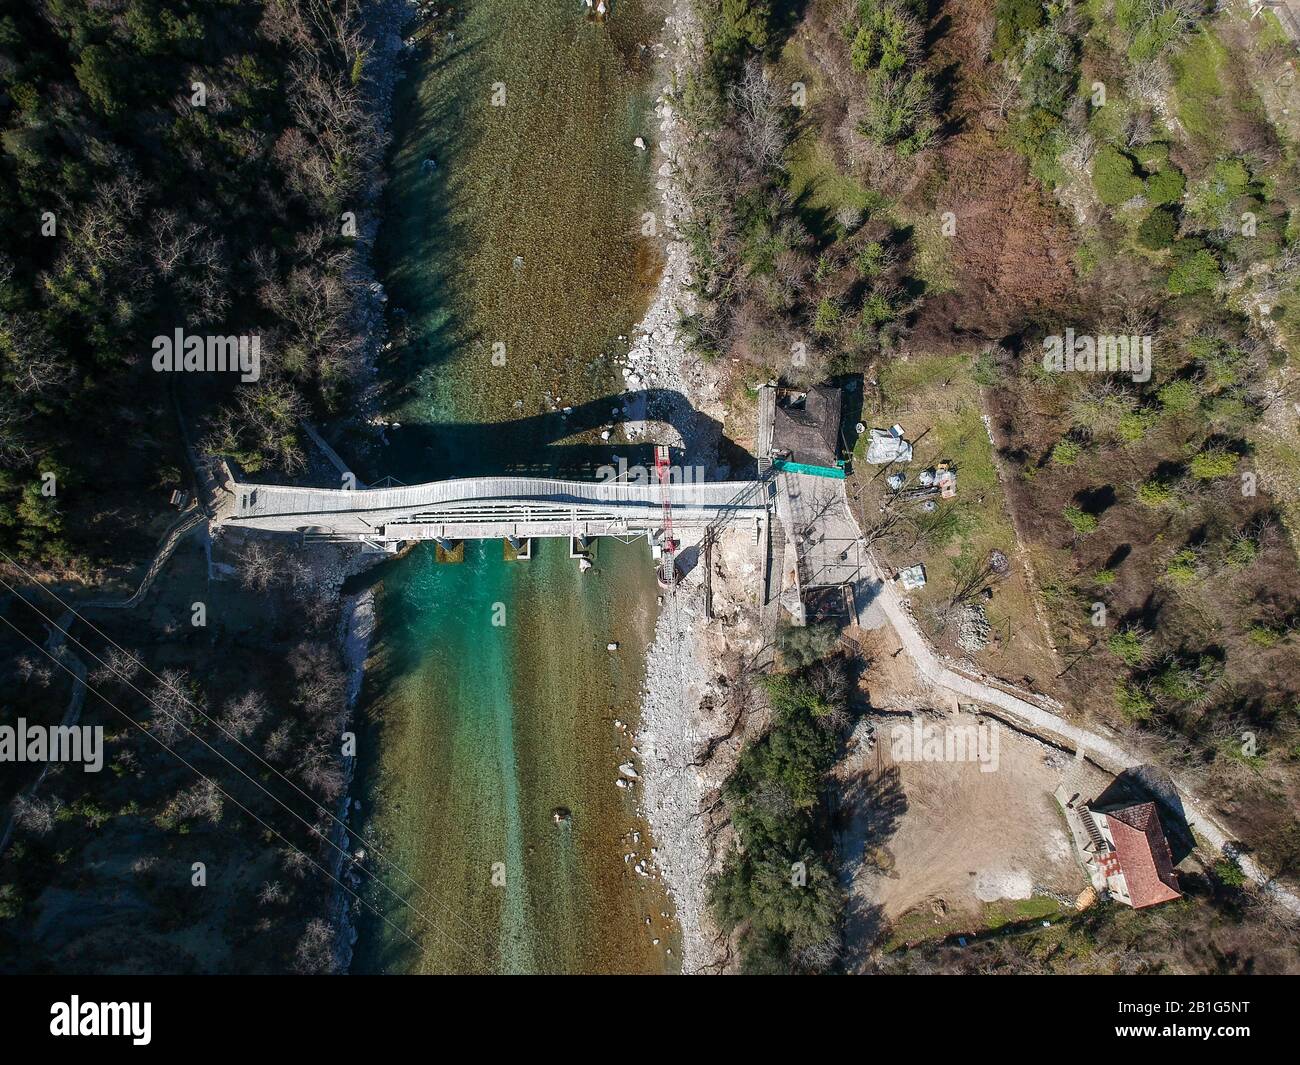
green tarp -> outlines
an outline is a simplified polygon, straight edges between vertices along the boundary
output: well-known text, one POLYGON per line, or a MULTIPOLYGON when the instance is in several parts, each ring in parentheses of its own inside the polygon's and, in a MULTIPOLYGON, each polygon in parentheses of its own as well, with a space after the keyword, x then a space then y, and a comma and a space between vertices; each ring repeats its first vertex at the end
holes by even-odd
POLYGON ((846 475, 843 467, 828 467, 808 465, 780 459, 776 459, 772 463, 773 467, 780 471, 818 476, 837 479, 844 479, 846 475))

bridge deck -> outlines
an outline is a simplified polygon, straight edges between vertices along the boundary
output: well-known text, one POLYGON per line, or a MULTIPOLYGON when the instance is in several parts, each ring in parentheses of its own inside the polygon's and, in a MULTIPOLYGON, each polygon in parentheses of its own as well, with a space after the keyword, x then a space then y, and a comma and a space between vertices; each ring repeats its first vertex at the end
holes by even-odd
MULTIPOLYGON (((458 539, 582 535, 637 535, 660 528, 664 486, 621 481, 585 482, 523 477, 492 477, 445 480, 410 486, 348 490, 231 482, 232 503, 220 519, 226 524, 264 530, 389 541, 436 538, 458 539)), ((675 526, 703 528, 720 521, 767 521, 767 490, 762 481, 729 481, 667 485, 675 526)))

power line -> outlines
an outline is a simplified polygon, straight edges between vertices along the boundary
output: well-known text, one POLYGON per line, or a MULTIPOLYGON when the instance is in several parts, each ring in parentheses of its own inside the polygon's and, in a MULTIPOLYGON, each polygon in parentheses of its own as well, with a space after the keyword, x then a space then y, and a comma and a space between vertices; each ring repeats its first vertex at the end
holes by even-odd
POLYGON ((243 805, 218 784, 170 747, 110 700, 91 684, 83 680, 64 663, 24 633, 6 617, 0 614, 0 619, 16 633, 71 676, 75 683, 83 684, 91 692, 170 753, 203 780, 215 788, 247 815, 340 886, 362 905, 368 906, 373 913, 410 942, 418 950, 423 950, 420 944, 404 930, 392 922, 375 907, 367 902, 354 890, 243 805))
MULTIPOLYGON (((241 775, 268 798, 281 806, 313 834, 318 834, 318 830, 300 814, 215 747, 204 737, 175 715, 160 705, 157 701, 115 670, 83 643, 37 607, 22 597, 12 585, 0 578, 0 584, 16 594, 20 600, 55 629, 71 640, 82 650, 143 698, 156 710, 167 716, 201 743, 210 751, 241 775)), ((361 866, 360 868, 391 896, 424 921, 431 929, 439 934, 447 942, 459 948, 465 955, 469 955, 469 947, 440 927, 434 919, 399 894, 371 869, 361 866)), ((338 845, 326 833, 319 833, 321 839, 345 857, 352 859, 351 853, 338 845)), ((213 721, 190 701, 184 700, 209 722, 213 721)), ((313 805, 322 810, 322 805, 313 801, 313 805)), ((446 904, 434 899, 446 909, 446 904)), ((168 686, 169 690, 175 692, 175 689, 168 686)), ((14 626, 6 618, 6 623, 14 626)), ((107 702, 107 698, 99 696, 107 702)))
MULTIPOLYGON (((185 694, 154 673, 138 656, 120 645, 54 592, 39 582, 34 575, 0 548, 0 555, 23 574, 34 586, 47 594, 111 646, 125 654, 151 677, 192 709, 206 721, 220 730, 231 742, 250 755, 314 806, 318 807, 329 819, 371 850, 384 862, 451 916, 455 917, 471 936, 475 933, 473 927, 454 909, 418 882, 400 866, 385 855, 375 844, 319 803, 253 749, 245 744, 218 721, 208 716, 203 709, 188 699, 185 694)), ((98 661, 126 683, 131 682, 95 656, 98 661)), ((60 629, 68 638, 76 640, 67 632, 60 629)))

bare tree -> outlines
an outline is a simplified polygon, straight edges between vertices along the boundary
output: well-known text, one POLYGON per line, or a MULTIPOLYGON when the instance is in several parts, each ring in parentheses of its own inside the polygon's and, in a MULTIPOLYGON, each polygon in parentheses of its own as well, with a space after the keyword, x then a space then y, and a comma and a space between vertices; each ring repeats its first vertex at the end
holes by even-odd
POLYGON ((241 741, 253 733, 265 718, 268 710, 265 699, 260 692, 251 690, 228 702, 219 721, 222 728, 237 740, 241 741))
POLYGON ((170 744, 192 731, 192 726, 197 718, 196 695, 191 693, 188 674, 182 670, 168 669, 160 673, 158 682, 150 691, 148 699, 153 713, 147 726, 151 733, 164 744, 170 744))
POLYGON ((27 831, 35 835, 45 835, 53 829, 59 811, 64 804, 56 797, 42 799, 29 795, 20 795, 14 800, 13 815, 17 824, 27 831))
POLYGON ((335 972, 337 968, 334 945, 336 933, 324 919, 314 918, 308 924, 297 946, 295 954, 295 967, 299 972, 307 974, 329 974, 335 972))
POLYGON ((265 906, 283 904, 287 899, 287 894, 282 884, 278 881, 267 881, 260 888, 258 894, 258 902, 265 906))
POLYGON ((141 661, 134 653, 115 646, 110 646, 103 656, 102 665, 89 674, 91 682, 100 686, 112 683, 131 685, 142 667, 141 661))

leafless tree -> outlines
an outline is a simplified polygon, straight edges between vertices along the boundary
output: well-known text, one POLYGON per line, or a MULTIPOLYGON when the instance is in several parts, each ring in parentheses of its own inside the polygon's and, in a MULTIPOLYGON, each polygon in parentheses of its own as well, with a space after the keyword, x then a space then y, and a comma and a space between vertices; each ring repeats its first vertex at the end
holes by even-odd
POLYGON ((307 641, 296 646, 287 658, 295 679, 295 700, 303 709, 319 735, 336 730, 346 709, 345 698, 347 680, 336 646, 324 641, 307 641))
POLYGON ((258 902, 264 906, 283 904, 287 899, 287 894, 282 884, 278 881, 267 881, 260 888, 258 894, 258 902))
POLYGON ((28 655, 22 655, 14 662, 14 671, 19 680, 25 683, 32 683, 40 687, 46 687, 50 684, 53 675, 51 666, 44 660, 39 661, 28 655))
POLYGON ((102 665, 90 673, 90 679, 92 683, 100 686, 112 683, 130 685, 134 680, 142 668, 142 663, 134 653, 115 646, 110 646, 103 656, 102 665))
POLYGON ((731 92, 732 103, 739 123, 742 142, 754 168, 760 174, 774 170, 782 164, 789 142, 789 129, 783 110, 785 101, 780 95, 772 79, 765 74, 763 63, 757 56, 747 62, 741 77, 731 92))
POLYGON ((188 674, 182 670, 166 669, 159 676, 158 682, 149 692, 149 701, 152 712, 148 728, 162 743, 170 745, 190 732, 197 717, 197 695, 191 693, 188 674))
POLYGON ((302 760, 299 771, 304 782, 315 795, 328 802, 336 800, 343 792, 345 781, 344 772, 333 751, 318 742, 307 749, 302 760))
POLYGON ((220 719, 223 730, 236 739, 242 741, 254 732, 264 719, 268 711, 265 699, 260 692, 251 690, 228 702, 220 719))
POLYGON ((199 818, 203 818, 214 824, 219 823, 224 812, 224 798, 215 781, 204 779, 174 796, 164 810, 164 817, 177 821, 183 821, 199 818))
POLYGON ((248 590, 258 593, 262 593, 279 584, 281 576, 281 554, 263 540, 251 539, 238 554, 237 566, 241 585, 248 590))
POLYGON ((64 804, 56 797, 44 799, 29 795, 20 795, 14 800, 13 815, 17 824, 25 830, 35 835, 45 835, 53 829, 59 811, 64 804))
POLYGON ((298 944, 295 954, 295 967, 299 972, 307 974, 332 974, 337 968, 334 946, 335 934, 330 925, 324 919, 314 918, 308 924, 298 944))
POLYGON ((302 879, 311 868, 311 862, 303 852, 293 847, 286 847, 280 850, 281 862, 286 871, 296 879, 302 879))
POLYGON ((282 722, 269 735, 264 746, 264 755, 270 760, 279 762, 288 752, 291 745, 291 727, 288 722, 282 722))

